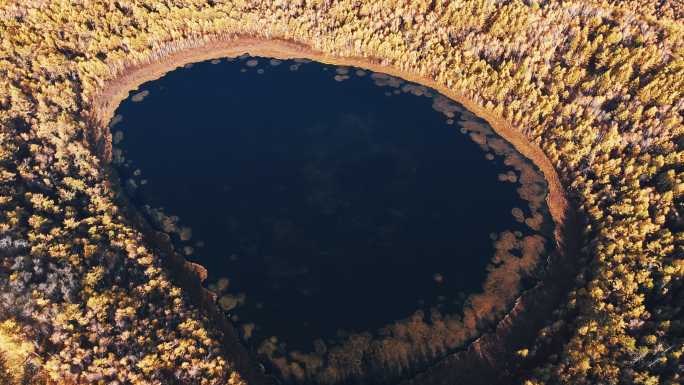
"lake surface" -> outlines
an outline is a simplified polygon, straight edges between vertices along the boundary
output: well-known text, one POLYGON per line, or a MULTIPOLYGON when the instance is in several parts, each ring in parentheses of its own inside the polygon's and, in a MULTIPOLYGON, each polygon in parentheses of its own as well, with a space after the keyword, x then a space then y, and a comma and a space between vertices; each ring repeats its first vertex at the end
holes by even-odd
POLYGON ((500 174, 511 171, 501 158, 488 155, 462 129, 460 119, 484 123, 451 103, 445 114, 435 110, 435 91, 392 84, 394 78, 304 61, 276 61, 247 57, 200 63, 173 71, 162 78, 142 85, 135 95, 122 103, 112 124, 120 172, 133 202, 145 209, 151 222, 170 231, 179 251, 208 269, 211 288, 217 292, 216 282, 225 276, 220 292, 230 298, 223 303, 237 325, 256 324, 251 343, 275 335, 290 348, 311 350, 315 338, 333 339, 340 331, 371 331, 425 308, 457 313, 466 295, 480 290, 494 251, 492 235, 508 230, 530 233, 529 228, 513 218, 511 208, 528 206, 519 196, 516 183, 502 182, 500 174))

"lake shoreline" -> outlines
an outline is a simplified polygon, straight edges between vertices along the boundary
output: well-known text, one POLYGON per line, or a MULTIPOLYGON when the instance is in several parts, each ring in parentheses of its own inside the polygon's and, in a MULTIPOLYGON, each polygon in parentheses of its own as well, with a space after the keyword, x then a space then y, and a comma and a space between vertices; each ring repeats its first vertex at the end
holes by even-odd
MULTIPOLYGON (((372 58, 340 57, 324 54, 299 43, 274 39, 270 40, 248 37, 238 37, 230 40, 210 41, 204 45, 179 51, 168 55, 163 60, 134 66, 125 70, 125 74, 105 82, 101 89, 106 91, 92 97, 91 120, 97 129, 104 133, 105 145, 111 146, 111 134, 107 126, 119 104, 128 97, 130 92, 146 82, 157 79, 168 72, 185 64, 226 57, 234 57, 246 53, 251 55, 283 59, 303 58, 327 64, 342 66, 352 66, 390 75, 434 89, 450 99, 462 104, 466 109, 487 122, 497 134, 510 143, 516 150, 539 168, 548 184, 548 194, 546 200, 554 225, 554 240, 557 246, 553 258, 552 268, 557 274, 548 273, 537 286, 521 293, 511 311, 499 321, 494 332, 484 333, 473 343, 465 346, 462 352, 452 354, 432 365, 437 367, 447 365, 451 368, 457 360, 468 367, 477 356, 495 367, 494 355, 504 353, 502 344, 510 345, 510 329, 522 329, 519 324, 531 316, 524 310, 541 297, 546 297, 547 306, 563 293, 561 285, 554 290, 544 290, 544 282, 555 282, 547 276, 556 276, 566 270, 559 267, 569 265, 578 253, 579 228, 557 173, 543 151, 507 122, 464 96, 428 78, 380 64, 380 61, 372 58), (508 337, 504 342, 503 335, 508 337)), ((195 296, 202 287, 199 283, 191 285, 183 284, 195 296)), ((190 274, 194 269, 187 264, 172 263, 190 274)), ((235 333, 231 325, 220 325, 228 336, 235 333)), ((204 293, 203 298, 208 299, 209 293, 204 293)), ((109 161, 105 151, 104 159, 109 161)), ((206 306, 210 301, 202 301, 206 306)), ((423 375, 433 370, 428 369, 423 375)))
POLYGON ((497 134, 513 145, 516 150, 529 159, 541 170, 549 186, 548 205, 555 224, 563 223, 568 208, 568 204, 562 184, 553 166, 541 149, 532 143, 508 122, 470 100, 463 95, 426 77, 381 64, 374 58, 340 57, 325 54, 311 49, 301 44, 283 40, 267 40, 258 38, 244 37, 228 41, 212 42, 206 45, 170 54, 165 60, 137 66, 126 70, 125 75, 107 81, 101 88, 107 91, 95 96, 92 104, 95 121, 106 127, 119 104, 128 97, 130 92, 136 89, 143 83, 157 79, 169 72, 186 64, 227 57, 234 57, 247 53, 253 56, 259 56, 284 60, 298 58, 303 58, 331 65, 357 67, 393 76, 434 89, 448 98, 462 104, 467 110, 488 122, 497 134))

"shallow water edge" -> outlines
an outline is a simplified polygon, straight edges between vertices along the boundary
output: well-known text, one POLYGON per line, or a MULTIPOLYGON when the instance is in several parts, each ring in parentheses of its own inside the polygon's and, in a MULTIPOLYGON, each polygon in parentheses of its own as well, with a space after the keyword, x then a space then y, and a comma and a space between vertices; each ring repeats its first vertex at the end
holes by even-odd
MULTIPOLYGON (((518 152, 533 162, 541 171, 548 184, 547 204, 555 226, 554 236, 558 255, 554 260, 567 260, 577 254, 571 249, 577 244, 574 235, 567 235, 576 233, 571 210, 556 171, 540 148, 528 141, 526 137, 505 121, 455 91, 449 89, 433 80, 420 75, 406 72, 396 68, 382 65, 379 61, 371 58, 336 57, 320 53, 300 44, 281 40, 267 40, 243 37, 226 41, 212 42, 200 47, 183 50, 171 54, 159 61, 133 67, 126 70, 124 76, 112 79, 102 86, 102 92, 91 98, 91 119, 95 124, 94 130, 100 131, 105 143, 103 157, 106 162, 110 161, 106 148, 111 148, 111 133, 107 127, 108 123, 119 104, 129 96, 129 91, 136 89, 140 84, 159 78, 169 71, 186 64, 217 58, 238 56, 245 53, 255 56, 273 57, 279 59, 304 58, 332 65, 361 67, 375 72, 384 73, 432 88, 462 105, 468 110, 489 123, 496 133, 513 145, 518 152)), ((536 302, 542 298, 529 299, 536 287, 520 295, 511 312, 499 322, 495 336, 489 343, 481 344, 489 339, 484 336, 480 338, 467 349, 495 366, 492 357, 502 346, 493 346, 492 341, 501 340, 501 332, 513 323, 525 322, 527 317, 521 315, 527 302, 536 302)), ((185 263, 185 268, 189 271, 197 270, 195 266, 185 263)), ((443 361, 452 361, 457 357, 449 357, 443 361)), ((542 306, 534 309, 535 314, 540 310, 542 306)), ((174 265, 183 265, 179 260, 174 265)), ((252 366, 244 360, 242 364, 252 366)), ((543 279, 548 283, 553 281, 543 279)), ((258 380, 254 383, 262 383, 258 380)))

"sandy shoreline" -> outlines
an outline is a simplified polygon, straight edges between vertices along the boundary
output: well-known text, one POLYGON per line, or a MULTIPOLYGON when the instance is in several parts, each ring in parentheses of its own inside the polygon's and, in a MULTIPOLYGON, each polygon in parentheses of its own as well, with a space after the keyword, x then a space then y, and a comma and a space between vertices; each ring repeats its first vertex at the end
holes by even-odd
MULTIPOLYGON (((478 105, 461 94, 437 83, 432 79, 379 64, 377 59, 353 57, 338 57, 318 52, 300 44, 282 40, 269 40, 247 37, 240 37, 233 40, 214 42, 199 47, 186 49, 169 55, 162 61, 138 66, 126 70, 124 75, 107 81, 102 88, 103 92, 93 97, 91 113, 100 130, 105 130, 119 104, 129 96, 129 92, 136 89, 143 83, 160 78, 166 73, 186 64, 227 57, 234 57, 246 53, 251 55, 282 59, 304 58, 332 65, 357 67, 393 76, 434 89, 443 95, 461 104, 468 110, 488 122, 496 133, 510 143, 521 154, 532 161, 541 171, 548 184, 547 204, 555 226, 554 235, 559 255, 556 259, 565 260, 576 253, 569 251, 575 248, 576 237, 567 233, 575 233, 574 216, 557 173, 553 166, 541 149, 529 141, 525 136, 503 119, 478 105)), ((498 325, 505 327, 511 323, 513 318, 519 318, 518 313, 524 312, 525 302, 535 302, 523 297, 529 297, 531 293, 526 292, 521 294, 512 310, 502 320, 498 325)), ((476 349, 478 354, 488 354, 481 351, 481 345, 477 342, 470 345, 469 350, 476 349)), ((499 326, 493 334, 500 334, 499 326)))

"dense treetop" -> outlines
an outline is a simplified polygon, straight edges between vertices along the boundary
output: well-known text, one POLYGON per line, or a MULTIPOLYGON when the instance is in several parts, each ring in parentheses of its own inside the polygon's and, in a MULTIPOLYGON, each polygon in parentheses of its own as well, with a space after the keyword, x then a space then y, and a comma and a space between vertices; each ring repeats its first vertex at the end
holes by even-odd
POLYGON ((684 239, 684 34, 681 1, 565 1, 561 0, 311 1, 132 0, 0 1, 0 351, 0 383, 20 381, 22 376, 62 383, 243 383, 240 361, 221 328, 170 276, 163 262, 119 204, 106 168, 109 136, 103 125, 90 118, 106 83, 137 66, 165 59, 169 54, 243 36, 287 39, 336 56, 363 57, 410 74, 425 76, 462 95, 525 135, 553 164, 582 220, 583 248, 574 288, 519 357, 532 366, 518 381, 529 384, 682 383, 684 239), (555 354, 536 356, 550 343, 562 345, 555 354))

